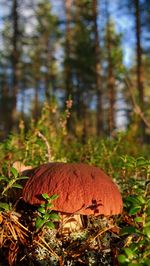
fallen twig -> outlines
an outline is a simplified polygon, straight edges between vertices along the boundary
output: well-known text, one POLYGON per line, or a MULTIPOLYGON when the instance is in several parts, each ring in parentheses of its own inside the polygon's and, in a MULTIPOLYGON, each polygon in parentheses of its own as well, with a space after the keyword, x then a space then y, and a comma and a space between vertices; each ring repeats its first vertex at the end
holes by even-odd
POLYGON ((37 132, 37 136, 41 138, 45 143, 47 148, 47 156, 49 161, 51 161, 51 156, 52 158, 51 153, 51 149, 48 141, 44 135, 39 131, 37 132))

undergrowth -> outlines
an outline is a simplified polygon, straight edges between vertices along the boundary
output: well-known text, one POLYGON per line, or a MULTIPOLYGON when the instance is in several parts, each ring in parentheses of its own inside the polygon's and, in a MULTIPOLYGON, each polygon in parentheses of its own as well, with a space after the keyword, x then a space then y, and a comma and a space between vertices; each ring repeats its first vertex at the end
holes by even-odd
MULTIPOLYGON (((150 159, 148 151, 148 145, 142 146, 134 137, 131 142, 130 132, 122 133, 118 133, 114 139, 100 139, 92 137, 87 139, 84 145, 79 137, 74 137, 67 132, 67 121, 70 115, 71 102, 67 102, 65 113, 58 112, 56 103, 49 105, 46 103, 43 109, 40 119, 36 122, 31 120, 29 129, 26 130, 24 122, 20 120, 20 133, 13 135, 12 133, 7 140, 0 144, 0 246, 0 265, 25 265, 20 262, 24 261, 24 257, 27 257, 27 253, 32 254, 29 265, 34 265, 33 261, 36 256, 30 249, 35 246, 45 254, 49 253, 59 265, 63 265, 63 262, 71 257, 74 261, 87 263, 87 257, 91 250, 87 245, 89 238, 95 240, 95 235, 98 234, 100 243, 107 242, 106 235, 111 233, 111 241, 110 245, 112 260, 111 265, 125 265, 132 266, 149 265, 150 259, 150 159), (30 210, 17 207, 21 193, 23 184, 27 178, 19 172, 23 169, 16 170, 13 166, 17 160, 24 165, 35 167, 47 162, 83 162, 98 166, 104 170, 107 174, 111 175, 120 188, 124 203, 124 210, 121 216, 116 219, 114 227, 104 226, 103 228, 95 227, 89 229, 93 237, 89 236, 86 231, 81 234, 81 238, 67 240, 63 240, 56 237, 57 233, 55 231, 55 245, 47 244, 46 237, 41 236, 43 230, 35 230, 43 226, 52 224, 51 234, 55 230, 53 220, 49 222, 48 218, 53 219, 51 211, 44 217, 46 211, 43 206, 37 210, 30 210), (81 252, 81 257, 74 252, 76 245, 81 252), (83 247, 86 251, 83 257, 83 247), (34 218, 39 216, 39 221, 34 218), (114 233, 111 228, 114 228, 114 233)), ((87 265, 97 265, 93 263, 88 261, 87 265)), ((47 199, 48 203, 51 199, 50 195, 47 199)), ((91 256, 97 256, 95 252, 91 256)), ((98 248, 104 244, 99 244, 98 248)))

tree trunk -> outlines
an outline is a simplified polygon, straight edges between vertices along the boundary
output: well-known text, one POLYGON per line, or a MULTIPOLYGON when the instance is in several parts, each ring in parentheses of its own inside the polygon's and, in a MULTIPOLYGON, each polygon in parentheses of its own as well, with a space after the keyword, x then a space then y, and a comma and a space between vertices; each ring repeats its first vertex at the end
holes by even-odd
POLYGON ((54 52, 52 48, 50 46, 49 37, 48 35, 45 39, 45 66, 47 71, 46 72, 44 76, 45 88, 45 96, 47 101, 50 102, 51 98, 51 96, 54 96, 55 94, 55 74, 53 68, 54 61, 53 56, 54 52))
POLYGON ((93 0, 93 19, 94 25, 93 23, 94 41, 95 61, 95 74, 96 82, 97 100, 97 134, 98 136, 102 135, 103 131, 103 116, 102 99, 102 90, 100 72, 101 72, 100 59, 100 53, 99 38, 97 20, 97 0, 93 0))
MULTIPOLYGON (((138 102, 142 112, 144 111, 144 82, 143 71, 142 56, 141 39, 141 20, 140 5, 139 0, 134 0, 135 16, 135 21, 136 39, 136 51, 137 69, 137 85, 139 100, 138 102)), ((142 136, 142 140, 144 140, 145 136, 145 125, 143 121, 140 121, 140 124, 142 136)))
POLYGON ((110 137, 112 135, 115 128, 115 113, 114 109, 115 97, 115 80, 113 70, 113 64, 112 59, 113 61, 111 54, 111 37, 109 21, 108 20, 107 37, 107 44, 108 62, 108 82, 109 100, 109 117, 108 115, 109 123, 109 133, 110 137))
POLYGON ((2 131, 1 135, 0 136, 0 140, 5 139, 9 132, 10 116, 11 112, 10 105, 10 101, 9 90, 7 80, 7 70, 5 65, 3 68, 3 77, 2 75, 1 80, 0 97, 0 124, 2 131))
MULTIPOLYGON (((65 73, 65 88, 66 92, 65 101, 64 105, 66 109, 66 102, 70 97, 73 99, 72 85, 71 78, 71 66, 70 62, 71 50, 71 30, 70 26, 71 22, 71 8, 72 0, 65 0, 66 19, 66 24, 65 47, 65 65, 64 69, 65 73)), ((68 130, 72 130, 72 126, 71 119, 70 116, 67 122, 67 126, 68 130)))
POLYGON ((71 96, 72 98, 72 94, 71 77, 71 68, 69 60, 70 62, 71 42, 70 44, 71 38, 71 31, 70 27, 71 19, 71 8, 72 0, 65 0, 66 18, 66 35, 65 52, 65 58, 66 56, 65 63, 65 76, 66 96, 66 100, 71 96))
POLYGON ((141 40, 141 20, 140 13, 139 0, 135 0, 135 15, 136 33, 136 46, 137 64, 137 86, 139 93, 139 100, 140 106, 143 110, 144 102, 144 84, 143 72, 142 57, 141 40))
POLYGON ((106 0, 105 5, 106 3, 106 14, 107 20, 106 37, 106 47, 107 51, 108 69, 108 74, 107 78, 108 78, 107 82, 108 86, 108 90, 109 106, 108 119, 108 123, 109 135, 112 136, 115 128, 115 112, 114 108, 115 102, 115 81, 114 72, 113 70, 114 66, 112 54, 112 48, 113 50, 112 44, 112 40, 113 42, 111 35, 110 20, 109 9, 107 0, 106 0))
POLYGON ((18 2, 17 0, 13 0, 12 10, 13 24, 13 34, 12 43, 13 47, 12 56, 12 72, 13 70, 12 79, 13 86, 12 89, 12 105, 11 118, 10 131, 12 128, 15 129, 16 119, 17 105, 17 101, 18 83, 18 63, 19 59, 18 44, 19 29, 18 28, 18 2))
POLYGON ((35 88, 34 101, 34 110, 33 110, 35 122, 37 122, 39 113, 39 97, 38 92, 39 84, 39 80, 37 79, 35 84, 35 88))
POLYGON ((49 41, 47 37, 45 40, 45 52, 46 58, 45 65, 46 69, 45 78, 45 96, 47 101, 49 102, 50 100, 51 95, 49 94, 51 94, 50 91, 50 77, 49 68, 49 64, 52 64, 52 59, 50 55, 49 48, 49 41))

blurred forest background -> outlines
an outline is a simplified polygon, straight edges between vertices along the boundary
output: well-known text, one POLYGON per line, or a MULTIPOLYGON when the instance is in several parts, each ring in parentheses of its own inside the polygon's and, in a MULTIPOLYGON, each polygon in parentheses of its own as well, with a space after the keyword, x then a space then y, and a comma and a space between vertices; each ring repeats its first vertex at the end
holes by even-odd
MULTIPOLYGON (((105 0, 7 0, 0 0, 0 140, 5 139, 10 132, 17 132, 21 121, 25 121, 27 129, 31 116, 36 122, 41 114, 42 108, 45 102, 57 104, 60 112, 64 112, 66 108, 66 100, 69 108, 71 107, 71 116, 68 115, 68 129, 71 134, 81 138, 84 142, 88 136, 108 136, 113 137, 119 131, 129 131, 142 142, 149 142, 150 138, 150 36, 150 0, 117 0, 113 1, 105 0)), ((53 123, 57 123, 57 115, 53 123)), ((51 111, 55 113, 55 107, 51 111)))

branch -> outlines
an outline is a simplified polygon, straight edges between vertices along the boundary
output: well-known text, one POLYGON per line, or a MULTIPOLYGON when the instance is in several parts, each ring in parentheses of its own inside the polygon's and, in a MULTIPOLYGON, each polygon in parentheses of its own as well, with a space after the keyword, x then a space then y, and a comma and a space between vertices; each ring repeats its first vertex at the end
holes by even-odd
POLYGON ((137 103, 135 97, 131 88, 133 88, 133 85, 130 79, 127 77, 125 80, 126 85, 129 90, 129 91, 131 98, 132 104, 134 108, 135 109, 133 109, 136 114, 140 116, 140 117, 143 121, 147 127, 149 130, 150 128, 150 121, 148 121, 146 117, 145 116, 145 115, 142 111, 140 107, 137 103))
POLYGON ((51 149, 48 141, 44 135, 39 131, 37 132, 37 136, 41 138, 45 143, 47 148, 47 156, 49 161, 51 161, 52 156, 51 153, 51 149))

